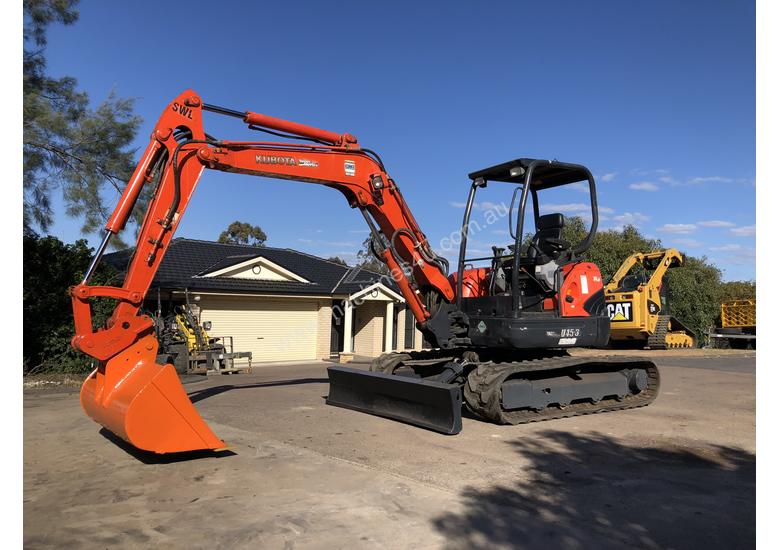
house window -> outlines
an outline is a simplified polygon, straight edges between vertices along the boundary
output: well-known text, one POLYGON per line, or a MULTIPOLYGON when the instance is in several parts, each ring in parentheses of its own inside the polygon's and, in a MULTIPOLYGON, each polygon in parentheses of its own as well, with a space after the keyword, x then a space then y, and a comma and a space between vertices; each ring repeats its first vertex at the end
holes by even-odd
POLYGON ((258 275, 261 273, 261 267, 259 264, 255 264, 254 266, 253 264, 252 270, 253 274, 258 275))

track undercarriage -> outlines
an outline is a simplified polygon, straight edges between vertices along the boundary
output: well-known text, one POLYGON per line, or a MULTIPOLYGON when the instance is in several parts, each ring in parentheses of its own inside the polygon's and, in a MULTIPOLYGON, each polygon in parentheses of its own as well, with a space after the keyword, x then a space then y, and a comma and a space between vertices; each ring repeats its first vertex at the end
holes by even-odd
POLYGON ((459 433, 461 426, 461 408, 464 404, 469 412, 481 419, 500 424, 517 424, 640 407, 653 403, 661 384, 658 370, 653 362, 642 358, 615 356, 573 357, 564 350, 548 350, 537 353, 526 353, 520 360, 517 353, 495 353, 490 355, 473 350, 435 350, 417 352, 384 354, 372 362, 369 372, 341 367, 330 367, 331 391, 328 403, 399 420, 449 434, 459 433))

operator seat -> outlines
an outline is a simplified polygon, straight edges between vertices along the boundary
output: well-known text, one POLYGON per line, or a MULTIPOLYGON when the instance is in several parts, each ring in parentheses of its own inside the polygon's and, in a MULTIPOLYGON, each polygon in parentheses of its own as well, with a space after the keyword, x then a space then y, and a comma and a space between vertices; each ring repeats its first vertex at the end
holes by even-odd
POLYGON ((553 259, 557 258, 560 253, 570 247, 569 243, 565 242, 562 238, 564 223, 564 216, 560 213, 555 213, 544 215, 539 217, 537 223, 537 232, 533 237, 527 252, 528 260, 536 264, 541 264, 546 263, 553 259))

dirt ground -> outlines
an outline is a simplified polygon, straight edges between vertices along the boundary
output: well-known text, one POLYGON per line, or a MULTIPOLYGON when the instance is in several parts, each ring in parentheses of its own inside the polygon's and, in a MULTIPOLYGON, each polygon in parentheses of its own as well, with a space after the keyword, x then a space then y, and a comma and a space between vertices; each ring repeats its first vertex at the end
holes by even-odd
POLYGON ((326 363, 261 367, 249 374, 200 379, 184 384, 202 415, 218 435, 230 444, 230 452, 193 454, 174 460, 134 452, 85 416, 79 407, 77 388, 42 385, 24 390, 24 548, 455 548, 750 548, 755 546, 755 355, 751 352, 652 352, 661 370, 661 395, 651 407, 521 426, 497 426, 465 417, 462 434, 448 437, 388 420, 324 405, 327 390, 326 363))

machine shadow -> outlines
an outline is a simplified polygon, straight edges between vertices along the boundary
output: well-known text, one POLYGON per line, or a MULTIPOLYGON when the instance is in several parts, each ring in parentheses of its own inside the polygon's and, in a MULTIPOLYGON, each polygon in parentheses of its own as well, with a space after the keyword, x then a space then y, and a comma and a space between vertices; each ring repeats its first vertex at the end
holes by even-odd
POLYGON ((265 382, 241 385, 223 385, 196 390, 188 394, 191 402, 194 403, 229 391, 245 389, 263 388, 270 387, 320 383, 327 383, 329 378, 303 378, 301 379, 295 379, 265 382))
POLYGON ((694 449, 668 444, 661 447, 628 446, 604 434, 574 434, 550 430, 510 444, 522 459, 522 479, 511 484, 486 488, 466 488, 461 495, 464 506, 461 512, 446 512, 433 519, 433 526, 448 539, 447 548, 728 548, 755 548, 755 455, 737 448, 705 445, 694 449))
POLYGON ((234 456, 238 453, 228 450, 216 451, 210 450, 194 451, 164 454, 159 454, 138 449, 113 433, 109 430, 105 428, 101 428, 99 432, 101 435, 136 459, 145 464, 168 464, 210 458, 218 458, 234 456))

